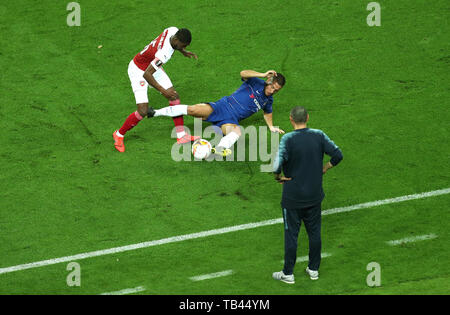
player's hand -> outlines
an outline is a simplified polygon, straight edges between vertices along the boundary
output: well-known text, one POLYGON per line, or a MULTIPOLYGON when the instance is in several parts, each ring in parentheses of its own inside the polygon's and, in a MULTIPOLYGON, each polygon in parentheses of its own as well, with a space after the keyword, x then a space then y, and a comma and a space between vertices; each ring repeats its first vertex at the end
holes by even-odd
POLYGON ((188 51, 182 51, 183 55, 186 57, 191 58, 195 58, 197 61, 198 57, 195 53, 188 51))
POLYGON ((271 126, 273 127, 270 127, 270 131, 273 132, 277 132, 281 134, 285 134, 285 131, 279 128, 275 127, 271 126))
POLYGON ((289 181, 293 178, 288 178, 284 176, 283 176, 280 174, 275 174, 275 180, 276 180, 281 184, 282 184, 287 181, 289 181))
POLYGON ((161 91, 161 94, 170 101, 176 100, 180 98, 179 97, 178 93, 174 90, 168 89, 170 90, 165 90, 161 91))
POLYGON ((268 70, 264 75, 264 77, 268 79, 272 79, 273 77, 277 75, 277 72, 274 70, 268 70))
POLYGON ((325 174, 329 169, 333 167, 333 165, 329 162, 327 163, 323 166, 323 174, 325 174))

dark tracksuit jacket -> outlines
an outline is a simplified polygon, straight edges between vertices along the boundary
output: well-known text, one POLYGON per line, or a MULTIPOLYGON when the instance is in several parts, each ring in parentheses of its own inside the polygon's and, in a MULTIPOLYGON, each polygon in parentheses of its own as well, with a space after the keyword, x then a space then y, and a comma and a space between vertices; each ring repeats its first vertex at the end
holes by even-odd
POLYGON ((324 154, 331 156, 331 165, 336 166, 343 158, 341 150, 330 139, 323 131, 315 129, 305 128, 292 131, 284 135, 280 142, 278 154, 274 164, 274 173, 280 174, 283 169, 284 175, 293 179, 283 184, 283 191, 281 204, 282 208, 291 209, 302 208, 314 205, 321 202, 325 196, 322 186, 322 180, 323 160, 324 154))

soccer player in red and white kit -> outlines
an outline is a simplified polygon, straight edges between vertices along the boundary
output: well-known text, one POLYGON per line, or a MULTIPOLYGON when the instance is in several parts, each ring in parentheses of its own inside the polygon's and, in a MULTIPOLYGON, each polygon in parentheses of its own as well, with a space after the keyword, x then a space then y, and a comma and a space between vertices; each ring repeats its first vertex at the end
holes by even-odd
MULTIPOLYGON (((191 43, 191 34, 189 30, 184 28, 169 27, 162 32, 158 37, 151 42, 139 53, 130 62, 128 68, 128 74, 135 97, 137 106, 137 110, 129 115, 120 129, 116 130, 113 134, 115 148, 120 152, 125 152, 125 147, 123 141, 125 133, 136 126, 148 113, 148 96, 147 94, 149 85, 157 90, 165 97, 169 100, 169 105, 171 106, 180 104, 179 96, 166 72, 163 70, 162 65, 168 62, 175 50, 180 51, 185 57, 198 59, 197 55, 184 49, 191 43)), ((176 129, 177 137, 177 143, 181 144, 190 142, 200 138, 191 136, 185 132, 184 127, 183 116, 173 118, 176 129)))

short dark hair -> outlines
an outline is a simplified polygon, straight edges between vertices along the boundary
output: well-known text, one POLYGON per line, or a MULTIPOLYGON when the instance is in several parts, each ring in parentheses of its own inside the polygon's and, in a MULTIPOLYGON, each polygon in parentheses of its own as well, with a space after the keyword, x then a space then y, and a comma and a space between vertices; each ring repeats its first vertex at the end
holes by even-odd
POLYGON ((186 44, 190 44, 192 38, 191 33, 188 29, 184 28, 180 28, 175 35, 177 39, 181 41, 182 43, 186 44))
POLYGON ((297 106, 291 109, 290 115, 295 123, 306 123, 307 121, 308 114, 306 110, 303 106, 297 106))
POLYGON ((273 77, 273 81, 272 81, 273 83, 276 82, 282 87, 284 86, 286 81, 285 77, 281 73, 277 72, 277 75, 273 77))

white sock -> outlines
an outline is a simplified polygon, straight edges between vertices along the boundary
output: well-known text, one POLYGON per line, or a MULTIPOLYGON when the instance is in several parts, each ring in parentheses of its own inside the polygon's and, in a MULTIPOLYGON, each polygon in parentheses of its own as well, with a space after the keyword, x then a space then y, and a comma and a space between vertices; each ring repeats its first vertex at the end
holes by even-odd
POLYGON ((123 139, 124 136, 120 134, 118 130, 117 129, 116 134, 118 137, 122 137, 123 139))
POLYGON ((222 138, 217 146, 218 147, 222 147, 226 149, 228 149, 233 146, 236 141, 238 140, 239 136, 236 132, 233 131, 223 137, 222 138))
POLYGON ((187 105, 173 105, 175 106, 170 106, 155 110, 155 117, 160 116, 176 117, 179 116, 183 115, 187 115, 187 105))

